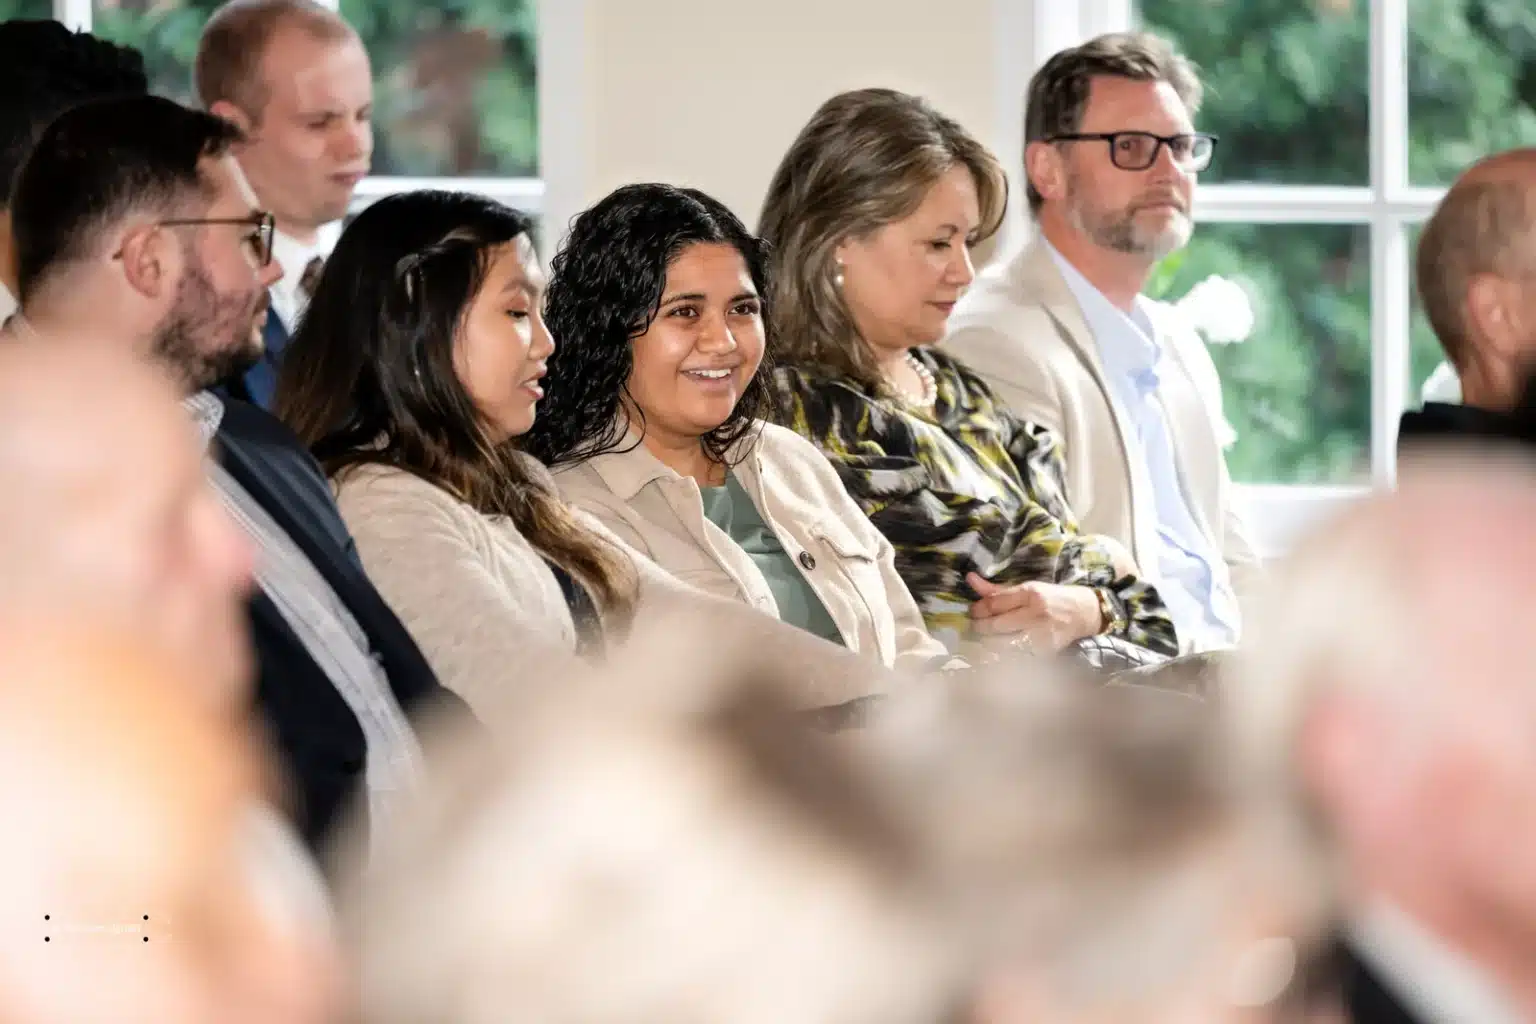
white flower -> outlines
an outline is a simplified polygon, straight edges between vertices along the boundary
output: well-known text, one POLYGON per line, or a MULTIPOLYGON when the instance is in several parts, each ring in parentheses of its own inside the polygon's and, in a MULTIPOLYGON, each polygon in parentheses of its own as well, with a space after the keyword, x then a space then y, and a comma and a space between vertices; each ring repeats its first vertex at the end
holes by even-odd
POLYGON ((1230 450, 1238 439, 1239 435, 1235 428, 1225 416, 1221 416, 1216 426, 1216 430, 1218 443, 1222 450, 1230 450))
POLYGON ((1189 320, 1209 344, 1225 344, 1245 341, 1251 334, 1255 325, 1255 312, 1249 294, 1240 284, 1221 276, 1211 275, 1196 285, 1174 305, 1189 320))
POLYGON ((1454 404, 1461 404, 1462 398, 1459 377, 1454 368, 1449 363, 1441 362, 1424 383, 1421 393, 1421 401, 1454 404))

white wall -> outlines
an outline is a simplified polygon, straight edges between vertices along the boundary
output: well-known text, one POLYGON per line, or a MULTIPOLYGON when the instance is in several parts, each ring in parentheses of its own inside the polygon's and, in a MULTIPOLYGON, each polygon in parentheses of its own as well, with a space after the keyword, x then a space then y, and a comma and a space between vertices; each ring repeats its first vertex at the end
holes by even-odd
MULTIPOLYGON (((544 0, 540 10, 544 174, 549 225, 564 225, 572 214, 626 181, 659 180, 698 187, 720 198, 752 225, 774 168, 795 134, 820 103, 841 90, 869 86, 888 86, 922 94, 993 148, 1010 168, 1018 162, 1022 93, 1035 62, 1036 6, 1029 0, 733 0, 544 0)), ((1064 0, 1042 0, 1041 9, 1070 10, 1064 0)), ((1074 12, 1067 42, 1079 23, 1074 12)))
POLYGON ((771 0, 539 0, 541 146, 547 223, 562 233, 571 216, 620 184, 658 179, 701 188, 725 202, 752 225, 772 171, 795 134, 822 101, 845 89, 881 85, 918 93, 971 129, 1017 177, 1021 155, 1023 95, 1032 71, 1050 52, 1127 23, 1132 0, 771 0))

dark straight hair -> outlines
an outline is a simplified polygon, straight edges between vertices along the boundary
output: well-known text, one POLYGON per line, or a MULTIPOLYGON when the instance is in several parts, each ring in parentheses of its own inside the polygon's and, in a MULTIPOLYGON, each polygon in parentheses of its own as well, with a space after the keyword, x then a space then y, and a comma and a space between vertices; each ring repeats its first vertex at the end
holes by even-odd
POLYGON ((227 155, 242 135, 234 125, 205 112, 189 109, 162 97, 143 95, 94 100, 65 111, 42 132, 17 177, 11 212, 20 298, 24 303, 44 279, 93 256, 111 232, 131 217, 145 215, 160 217, 198 216, 213 198, 212 183, 200 172, 203 159, 227 155))
POLYGON ((633 567, 618 550, 576 521, 553 487, 546 472, 518 450, 516 440, 493 441, 454 366, 454 352, 466 313, 485 280, 494 248, 531 233, 532 222, 526 215, 482 196, 431 190, 393 195, 370 205, 347 227, 326 265, 308 307, 283 357, 275 411, 311 449, 328 474, 334 477, 363 465, 383 465, 407 471, 445 490, 485 515, 505 515, 540 553, 585 583, 603 609, 625 620, 632 608, 635 586, 633 567))

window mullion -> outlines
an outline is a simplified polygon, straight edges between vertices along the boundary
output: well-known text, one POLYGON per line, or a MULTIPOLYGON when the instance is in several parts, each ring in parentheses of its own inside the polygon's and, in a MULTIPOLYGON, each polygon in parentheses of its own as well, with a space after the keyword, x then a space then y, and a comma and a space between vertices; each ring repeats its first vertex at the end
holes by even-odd
POLYGON ((1395 482, 1397 429, 1399 419, 1407 404, 1411 290, 1410 286, 1407 221, 1397 218, 1385 218, 1373 222, 1371 230, 1371 349, 1372 395, 1371 428, 1372 479, 1378 486, 1389 487, 1395 482))
POLYGON ((1136 20, 1133 0, 1081 0, 1079 11, 1079 26, 1084 40, 1109 32, 1124 32, 1132 29, 1136 20))
POLYGON ((1372 373, 1371 440, 1372 480, 1379 486, 1391 486, 1395 480, 1397 423, 1407 402, 1410 288, 1406 222, 1397 212, 1418 196, 1408 188, 1408 95, 1407 62, 1408 32, 1406 0, 1377 0, 1370 5, 1370 84, 1371 180, 1377 208, 1371 224, 1371 369, 1372 373))
POLYGON ((1408 192, 1408 139, 1409 135, 1407 55, 1408 31, 1406 0, 1377 0, 1370 5, 1370 88, 1371 168, 1372 186, 1378 197, 1392 203, 1404 201, 1408 192))
POLYGON ((92 27, 92 0, 53 0, 53 18, 72 30, 83 31, 90 31, 92 27))

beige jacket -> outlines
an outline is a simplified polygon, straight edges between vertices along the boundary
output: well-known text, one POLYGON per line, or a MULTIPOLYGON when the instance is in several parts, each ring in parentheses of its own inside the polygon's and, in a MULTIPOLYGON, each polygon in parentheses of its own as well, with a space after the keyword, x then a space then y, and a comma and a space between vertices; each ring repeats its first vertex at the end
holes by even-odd
MULTIPOLYGON (((1139 492, 1129 462, 1132 440, 1111 399, 1097 347, 1075 299, 1042 241, 1036 241, 1012 259, 985 272, 954 313, 943 349, 977 371, 1016 415, 1055 431, 1063 442, 1069 502, 1084 532, 1108 535, 1126 545, 1144 571, 1156 568, 1157 526, 1154 495, 1139 492)), ((1219 439, 1222 427, 1219 378, 1201 339, 1165 305, 1153 304, 1154 324, 1177 372, 1166 373, 1160 389, 1179 466, 1197 522, 1223 554, 1241 604, 1247 609, 1263 573, 1233 504, 1232 486, 1219 439)))
MULTIPOLYGON (((791 430, 760 422, 760 431, 741 442, 732 454, 737 478, 830 614, 848 648, 888 666, 916 667, 946 653, 943 645, 928 634, 915 601, 895 569, 893 547, 859 510, 823 454, 791 430)), ((556 482, 565 498, 680 580, 711 595, 740 601, 777 618, 778 609, 766 580, 750 556, 723 531, 705 518, 701 494, 695 481, 668 468, 630 435, 622 449, 556 472, 556 482)))
MULTIPOLYGON (((540 555, 507 518, 485 516, 447 492, 407 472, 367 466, 343 476, 336 499, 368 576, 414 638, 441 683, 466 701, 481 719, 491 724, 503 714, 516 714, 528 691, 565 679, 576 667, 576 637, 571 615, 555 577, 540 555)), ((680 642, 769 647, 795 685, 791 698, 809 708, 829 706, 889 689, 893 677, 885 670, 805 632, 688 587, 651 564, 588 517, 579 515, 582 522, 624 552, 635 563, 639 584, 634 626, 638 634, 681 618, 688 622, 691 634, 680 642)), ((624 637, 609 634, 609 656, 623 651, 624 637)))

